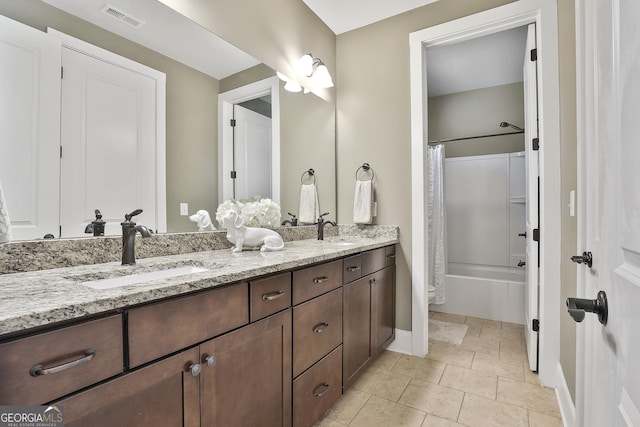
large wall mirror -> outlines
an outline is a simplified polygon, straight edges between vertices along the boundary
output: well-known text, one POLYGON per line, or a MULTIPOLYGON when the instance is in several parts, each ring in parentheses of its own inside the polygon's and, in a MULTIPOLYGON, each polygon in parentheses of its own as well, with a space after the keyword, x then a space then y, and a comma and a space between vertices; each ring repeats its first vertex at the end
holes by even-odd
MULTIPOLYGON (((180 203, 187 203, 189 215, 200 209, 207 209, 213 217, 220 201, 224 198, 220 190, 230 178, 219 169, 219 138, 222 133, 219 124, 219 95, 265 79, 273 79, 275 71, 162 4, 154 0, 116 0, 108 2, 115 12, 104 13, 105 2, 98 0, 0 0, 0 14, 44 32, 49 27, 106 50, 125 57, 166 74, 166 223, 168 232, 196 231, 196 225, 180 212, 180 203), (136 28, 136 19, 144 24, 136 28), (127 16, 115 16, 124 11, 127 16)), ((335 130, 335 107, 312 94, 285 92, 281 83, 275 85, 272 93, 261 97, 264 103, 277 98, 278 110, 272 117, 279 117, 279 163, 279 185, 272 195, 278 196, 284 220, 289 212, 297 214, 302 173, 311 168, 315 170, 321 211, 330 211, 332 219, 336 214, 335 130)), ((94 207, 87 205, 86 220, 91 221, 94 207)), ((119 228, 113 227, 106 230, 109 235, 121 234, 119 228)))

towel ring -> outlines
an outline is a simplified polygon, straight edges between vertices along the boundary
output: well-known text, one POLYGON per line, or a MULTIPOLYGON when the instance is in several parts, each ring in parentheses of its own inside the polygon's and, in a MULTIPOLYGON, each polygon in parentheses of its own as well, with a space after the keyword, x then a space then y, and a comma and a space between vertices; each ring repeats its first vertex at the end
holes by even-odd
POLYGON ((363 165, 359 167, 356 171, 355 176, 356 180, 358 180, 358 171, 359 173, 361 169, 362 170, 366 172, 370 172, 371 174, 371 179, 370 177, 371 182, 374 178, 375 176, 375 174, 373 170, 368 163, 363 163, 363 165))
POLYGON ((304 181, 305 175, 310 175, 308 176, 313 177, 313 184, 316 184, 316 178, 314 169, 310 168, 310 169, 304 172, 303 173, 301 176, 301 183, 304 184, 304 181))

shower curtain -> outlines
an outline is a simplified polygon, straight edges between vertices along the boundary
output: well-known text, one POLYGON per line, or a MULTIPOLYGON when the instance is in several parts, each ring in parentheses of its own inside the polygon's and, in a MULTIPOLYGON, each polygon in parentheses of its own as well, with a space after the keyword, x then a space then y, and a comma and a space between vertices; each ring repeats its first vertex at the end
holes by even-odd
POLYGON ((428 304, 441 304, 445 303, 444 286, 444 279, 446 266, 445 215, 444 190, 444 145, 427 146, 428 195, 427 193, 428 237, 428 304))

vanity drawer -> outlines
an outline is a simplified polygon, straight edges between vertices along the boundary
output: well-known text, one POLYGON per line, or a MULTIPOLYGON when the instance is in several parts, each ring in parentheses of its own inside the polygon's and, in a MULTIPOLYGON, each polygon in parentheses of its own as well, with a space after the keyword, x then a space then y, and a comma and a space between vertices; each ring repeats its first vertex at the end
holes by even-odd
POLYGON ((362 253, 362 276, 364 276, 380 270, 384 268, 387 264, 386 247, 376 249, 372 250, 362 253))
POLYGON ((341 371, 342 355, 342 346, 339 346, 305 373, 293 381, 293 427, 300 427, 313 426, 316 420, 320 418, 340 397, 342 393, 341 371))
POLYGON ((347 258, 343 259, 343 283, 349 283, 362 277, 362 258, 360 254, 358 254, 347 258))
POLYGON ((0 344, 0 405, 40 405, 123 372, 123 356, 122 315, 115 315, 108 317, 90 321, 6 343, 0 344))
POLYGON ((294 377, 301 373, 337 346, 342 343, 342 308, 343 288, 336 290, 301 305, 294 307, 293 312, 293 371, 294 377))
POLYGON ((134 367, 224 333, 248 323, 249 318, 248 287, 247 283, 243 283, 137 308, 128 311, 129 366, 134 367))
POLYGON ((293 272, 293 304, 295 305, 327 292, 342 285, 342 260, 338 260, 299 270, 293 272))
POLYGON ((286 273, 250 282, 250 321, 253 322, 287 308, 291 306, 291 273, 286 273))
POLYGON ((385 266, 387 267, 393 265, 395 265, 396 251, 396 245, 392 245, 385 247, 385 259, 386 257, 385 266))

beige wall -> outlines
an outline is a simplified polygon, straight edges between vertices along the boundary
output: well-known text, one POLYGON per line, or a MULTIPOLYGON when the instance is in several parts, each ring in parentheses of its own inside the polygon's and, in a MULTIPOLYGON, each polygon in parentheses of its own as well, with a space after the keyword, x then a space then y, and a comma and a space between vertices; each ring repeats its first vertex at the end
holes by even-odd
POLYGON ((336 52, 338 65, 337 76, 339 88, 337 95, 337 158, 339 223, 352 223, 352 211, 354 191, 354 170, 364 162, 369 162, 375 171, 378 205, 378 215, 376 222, 380 224, 394 224, 400 226, 400 241, 397 253, 397 327, 404 330, 411 330, 411 196, 410 137, 409 33, 507 3, 505 0, 484 0, 471 2, 463 0, 449 0, 437 2, 365 27, 338 36, 336 52))
MULTIPOLYGON (((504 121, 520 127, 524 127, 524 99, 523 84, 520 82, 428 98, 428 121, 429 141, 456 138, 514 132, 513 128, 501 128, 498 124, 504 121)), ((504 136, 483 138, 451 142, 445 144, 445 153, 447 158, 465 156, 517 152, 524 151, 524 133, 504 136)))
MULTIPOLYGON (((159 0, 203 26, 270 67, 281 72, 290 77, 294 76, 292 64, 304 54, 309 52, 323 60, 332 76, 336 75, 336 35, 300 0, 276 0, 266 1, 244 0, 159 0)), ((333 103, 335 89, 317 90, 316 94, 333 103)), ((309 87, 308 80, 300 79, 301 83, 309 87)))
POLYGON ((168 230, 173 231, 194 231, 194 225, 187 217, 179 215, 179 202, 188 202, 190 211, 204 208, 214 212, 217 207, 217 108, 218 81, 186 66, 50 6, 37 0, 0 0, 0 14, 43 31, 50 27, 158 70, 166 73, 167 107, 166 116, 167 212, 168 230))
MULTIPOLYGON (((561 195, 562 199, 561 228, 561 269, 560 292, 561 302, 565 301, 567 297, 573 297, 577 296, 576 265, 568 260, 571 256, 581 253, 577 247, 577 224, 576 217, 569 216, 569 191, 577 189, 577 149, 576 106, 576 63, 575 16, 574 1, 558 1, 559 40, 559 58, 561 147, 561 195)), ((576 379, 576 324, 567 313, 563 302, 560 306, 560 361, 570 393, 575 403, 576 379)))

